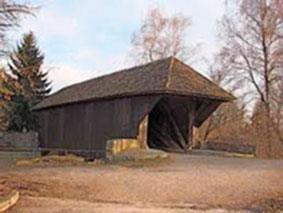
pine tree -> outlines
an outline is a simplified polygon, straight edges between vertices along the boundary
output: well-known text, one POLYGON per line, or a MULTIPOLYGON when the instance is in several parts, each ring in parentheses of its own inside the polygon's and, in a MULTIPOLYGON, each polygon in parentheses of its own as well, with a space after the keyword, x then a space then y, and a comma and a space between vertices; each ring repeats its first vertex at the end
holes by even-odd
POLYGON ((10 61, 8 66, 16 83, 12 83, 10 86, 14 93, 13 100, 9 102, 8 107, 8 114, 10 115, 9 130, 20 131, 25 131, 36 130, 38 126, 37 123, 37 119, 36 115, 31 111, 32 107, 48 95, 51 89, 50 87, 50 83, 47 78, 48 72, 43 71, 42 68, 44 57, 36 43, 36 39, 33 33, 24 34, 23 39, 10 56, 10 61))
POLYGON ((44 56, 43 55, 37 46, 36 41, 35 35, 31 32, 24 35, 22 42, 20 43, 10 57, 10 62, 8 65, 12 73, 17 80, 20 86, 19 95, 21 95, 28 99, 34 103, 36 103, 43 99, 47 95, 51 92, 50 83, 47 78, 48 72, 44 72, 42 69, 42 65, 44 60, 44 56))

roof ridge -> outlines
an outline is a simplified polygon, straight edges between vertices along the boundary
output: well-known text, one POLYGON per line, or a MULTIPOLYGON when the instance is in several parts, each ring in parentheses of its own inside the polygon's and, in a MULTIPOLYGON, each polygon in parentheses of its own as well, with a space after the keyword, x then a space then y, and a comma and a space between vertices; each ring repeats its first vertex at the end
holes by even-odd
POLYGON ((171 58, 172 57, 168 57, 166 58, 162 58, 154 61, 143 63, 129 67, 130 68, 124 68, 120 70, 115 70, 109 73, 96 76, 92 77, 93 78, 88 79, 75 83, 68 85, 56 91, 48 96, 48 97, 51 96, 58 94, 58 93, 71 88, 75 87, 75 86, 84 84, 90 82, 94 80, 100 80, 104 78, 106 78, 110 76, 119 74, 119 73, 131 71, 136 71, 134 70, 141 67, 150 66, 151 64, 160 63, 161 61, 165 61, 171 58))
POLYGON ((172 55, 170 58, 170 63, 168 73, 168 77, 166 82, 165 87, 166 90, 170 88, 171 79, 172 75, 173 67, 175 59, 172 55))

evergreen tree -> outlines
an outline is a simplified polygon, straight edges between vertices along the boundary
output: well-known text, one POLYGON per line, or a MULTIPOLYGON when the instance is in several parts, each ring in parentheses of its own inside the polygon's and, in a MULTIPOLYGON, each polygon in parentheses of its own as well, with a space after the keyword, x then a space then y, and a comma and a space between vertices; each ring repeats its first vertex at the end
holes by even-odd
POLYGON ((38 122, 37 117, 32 110, 32 107, 35 105, 25 97, 20 95, 21 96, 15 96, 14 100, 7 103, 7 105, 6 109, 8 113, 10 118, 9 123, 8 130, 17 131, 21 132, 33 130, 37 130, 38 126, 38 122))
POLYGON ((42 69, 42 65, 44 60, 44 56, 43 55, 37 46, 36 41, 34 34, 31 32, 24 35, 22 42, 20 43, 10 57, 10 62, 8 65, 12 73, 17 80, 20 86, 19 93, 18 95, 21 95, 33 102, 34 104, 38 102, 43 99, 47 95, 48 95, 51 90, 50 86, 50 82, 48 82, 47 76, 48 72, 44 72, 42 69))
POLYGON ((50 87, 50 83, 47 78, 48 72, 43 71, 42 68, 44 57, 36 43, 35 35, 31 32, 24 35, 23 39, 10 56, 10 61, 8 66, 16 82, 11 84, 10 87, 13 91, 14 96, 13 100, 9 102, 8 107, 8 114, 10 115, 9 130, 20 131, 26 131, 35 130, 38 128, 36 115, 31 111, 32 107, 48 95, 51 89, 50 87))

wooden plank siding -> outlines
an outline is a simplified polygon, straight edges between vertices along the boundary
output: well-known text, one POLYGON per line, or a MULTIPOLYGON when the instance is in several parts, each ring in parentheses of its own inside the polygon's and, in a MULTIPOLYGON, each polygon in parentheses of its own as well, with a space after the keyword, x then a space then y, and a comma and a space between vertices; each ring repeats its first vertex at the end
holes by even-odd
POLYGON ((68 105, 46 109, 38 112, 39 116, 40 126, 39 136, 41 149, 63 149, 75 151, 83 150, 93 152, 104 152, 106 147, 106 142, 111 139, 126 138, 136 138, 138 134, 138 130, 139 124, 151 110, 161 97, 157 96, 142 96, 138 97, 132 97, 115 99, 68 105))

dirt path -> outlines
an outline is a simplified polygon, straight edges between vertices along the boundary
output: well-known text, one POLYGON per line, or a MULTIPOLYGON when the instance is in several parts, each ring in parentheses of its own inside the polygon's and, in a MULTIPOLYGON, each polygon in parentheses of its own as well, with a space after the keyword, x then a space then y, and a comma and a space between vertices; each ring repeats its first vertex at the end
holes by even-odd
POLYGON ((87 212, 100 207, 106 208, 105 212, 111 212, 111 209, 125 209, 129 208, 129 212, 143 212, 142 205, 149 206, 145 212, 168 212, 172 210, 181 212, 185 210, 218 208, 235 209, 247 209, 256 208, 267 200, 277 200, 283 197, 283 161, 229 158, 210 156, 172 155, 172 162, 162 166, 134 168, 115 166, 108 166, 62 167, 32 168, 12 169, 0 174, 0 182, 20 190, 24 198, 11 210, 15 212, 32 212, 37 205, 41 212, 69 212, 67 208, 73 208, 87 212), (51 210, 46 206, 56 208, 51 210))

